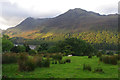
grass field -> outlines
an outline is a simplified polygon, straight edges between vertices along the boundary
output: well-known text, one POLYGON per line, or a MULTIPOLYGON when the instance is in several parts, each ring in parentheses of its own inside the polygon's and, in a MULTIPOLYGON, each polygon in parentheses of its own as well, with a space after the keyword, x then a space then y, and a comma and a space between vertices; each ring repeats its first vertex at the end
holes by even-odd
MULTIPOLYGON (((71 63, 61 64, 52 64, 51 63, 50 68, 39 68, 39 67, 34 70, 35 71, 29 72, 19 72, 18 69, 18 65, 16 64, 3 64, 3 72, 2 74, 9 77, 10 78, 118 78, 118 66, 116 65, 105 64, 101 62, 98 61, 100 60, 96 57, 95 56, 91 59, 86 56, 82 57, 84 56, 81 57, 77 56, 73 56, 69 58, 71 58, 71 63), (89 64, 91 65, 92 69, 91 73, 90 71, 83 71, 83 65, 84 63, 89 64), (96 73, 92 72, 95 70, 93 69, 99 66, 101 66, 104 71, 104 73, 96 73)), ((68 57, 64 57, 64 59, 66 58, 68 57)))

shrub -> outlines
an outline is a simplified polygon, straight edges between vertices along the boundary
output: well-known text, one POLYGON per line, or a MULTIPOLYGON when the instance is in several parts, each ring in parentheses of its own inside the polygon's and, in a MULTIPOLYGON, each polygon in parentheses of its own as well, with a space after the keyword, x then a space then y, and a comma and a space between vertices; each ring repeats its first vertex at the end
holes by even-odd
POLYGON ((90 65, 88 64, 83 64, 83 70, 86 70, 91 71, 92 70, 90 65))
POLYGON ((38 53, 34 50, 29 50, 29 54, 32 55, 38 53))
POLYGON ((120 55, 118 55, 118 60, 120 60, 120 55))
POLYGON ((2 51, 5 52, 9 52, 12 47, 14 46, 12 42, 10 40, 3 38, 2 39, 2 51))
POLYGON ((35 55, 33 59, 36 66, 41 67, 43 66, 42 57, 43 56, 37 55, 36 56, 35 55))
POLYGON ((112 55, 114 56, 104 56, 100 57, 100 61, 101 61, 107 64, 111 64, 116 65, 118 60, 116 57, 117 56, 112 55))
POLYGON ((62 55, 60 54, 55 54, 57 55, 53 55, 52 57, 54 60, 58 60, 58 61, 62 60, 62 55))
POLYGON ((54 64, 54 61, 52 61, 52 64, 54 64))
POLYGON ((67 63, 71 63, 71 59, 66 59, 65 62, 67 63))
POLYGON ((25 54, 20 54, 18 62, 20 72, 21 71, 33 71, 35 69, 35 65, 33 59, 31 58, 27 58, 29 57, 25 54))
POLYGON ((104 73, 103 69, 100 67, 98 67, 94 69, 94 72, 104 73))
POLYGON ((101 51, 102 54, 106 54, 106 51, 104 50, 101 51))
POLYGON ((49 58, 48 58, 44 60, 43 63, 43 67, 50 67, 50 62, 49 58))
POLYGON ((54 46, 50 47, 47 51, 49 53, 54 53, 58 52, 58 51, 56 46, 54 46))
POLYGON ((103 54, 99 51, 96 56, 99 57, 103 56, 101 55, 103 54))
POLYGON ((61 60, 60 59, 59 64, 65 64, 66 62, 67 61, 61 60))
POLYGON ((118 51, 115 53, 119 55, 120 53, 120 51, 118 51))
POLYGON ((106 54, 108 55, 112 55, 115 54, 111 51, 110 51, 106 54))
POLYGON ((11 49, 11 53, 12 52, 18 53, 25 52, 25 47, 23 46, 17 45, 19 46, 15 46, 11 49))
POLYGON ((88 58, 92 58, 92 55, 89 55, 88 58))
POLYGON ((57 61, 55 61, 55 64, 57 64, 57 61))
POLYGON ((2 54, 2 64, 6 64, 17 63, 18 57, 16 53, 4 53, 6 54, 2 54))
POLYGON ((45 53, 43 57, 49 57, 50 55, 46 53, 45 53))
POLYGON ((25 61, 25 66, 24 71, 33 71, 35 69, 35 65, 32 59, 31 60, 30 58, 25 61))

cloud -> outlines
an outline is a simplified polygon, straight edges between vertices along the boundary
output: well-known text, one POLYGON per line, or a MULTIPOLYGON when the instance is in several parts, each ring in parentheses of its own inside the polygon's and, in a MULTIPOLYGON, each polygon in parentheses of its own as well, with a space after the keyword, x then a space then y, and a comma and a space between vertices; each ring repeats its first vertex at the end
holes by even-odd
POLYGON ((112 5, 108 4, 110 5, 103 5, 98 7, 97 10, 98 11, 100 12, 98 13, 105 14, 113 14, 118 13, 118 5, 112 5))
POLYGON ((48 17, 46 18, 53 17, 59 13, 61 12, 52 10, 46 13, 44 12, 35 11, 31 9, 25 9, 21 7, 16 3, 7 2, 3 2, 1 3, 2 5, 2 15, 0 15, 0 25, 2 29, 5 29, 9 27, 14 27, 15 26, 26 18, 29 17, 41 18, 45 18, 48 17))
POLYGON ((9 27, 13 27, 18 24, 26 18, 28 17, 43 18, 49 18, 54 17, 65 12, 70 9, 79 8, 86 9, 84 10, 92 11, 102 14, 116 13, 117 11, 117 6, 116 6, 118 2, 118 0, 91 0, 93 1, 89 0, 0 0, 0 4, 2 5, 2 15, 0 15, 0 28, 5 29, 9 27))

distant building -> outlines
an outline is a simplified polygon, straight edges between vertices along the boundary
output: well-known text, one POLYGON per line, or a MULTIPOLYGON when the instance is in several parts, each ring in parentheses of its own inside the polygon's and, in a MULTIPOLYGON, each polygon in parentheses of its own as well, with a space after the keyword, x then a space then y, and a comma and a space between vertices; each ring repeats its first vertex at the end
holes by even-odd
MULTIPOLYGON (((36 45, 29 45, 30 49, 35 49, 36 47, 36 45)), ((24 44, 14 44, 14 46, 22 45, 24 44)))

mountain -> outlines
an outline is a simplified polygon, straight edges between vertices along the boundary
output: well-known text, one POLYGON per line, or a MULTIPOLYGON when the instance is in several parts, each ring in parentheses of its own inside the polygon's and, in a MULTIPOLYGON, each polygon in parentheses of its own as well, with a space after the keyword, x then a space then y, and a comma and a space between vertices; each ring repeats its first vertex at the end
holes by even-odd
POLYGON ((27 18, 19 24, 14 27, 10 28, 5 31, 4 30, 4 34, 8 34, 11 37, 22 37, 26 38, 33 39, 41 37, 47 37, 51 36, 55 34, 77 32, 83 32, 98 31, 107 30, 116 31, 118 26, 117 27, 118 22, 117 17, 118 19, 118 15, 117 14, 109 15, 100 15, 99 13, 91 12, 93 11, 88 11, 78 8, 74 8, 76 9, 71 9, 66 12, 65 13, 53 18, 37 18, 37 19, 30 17, 27 18))

